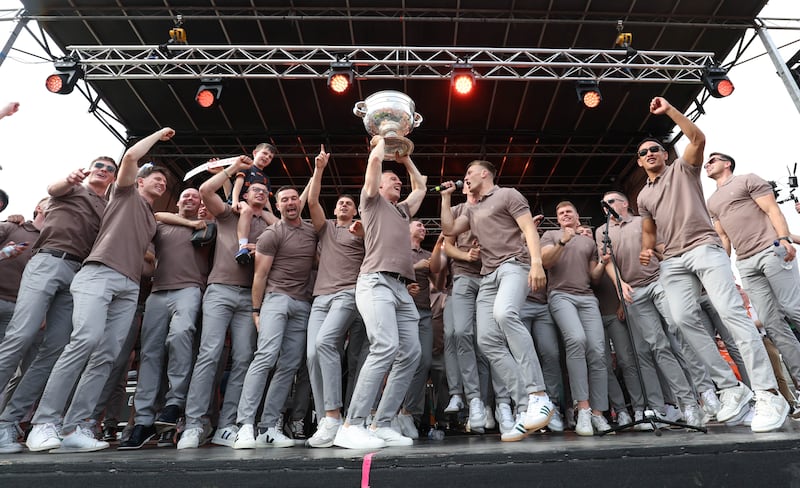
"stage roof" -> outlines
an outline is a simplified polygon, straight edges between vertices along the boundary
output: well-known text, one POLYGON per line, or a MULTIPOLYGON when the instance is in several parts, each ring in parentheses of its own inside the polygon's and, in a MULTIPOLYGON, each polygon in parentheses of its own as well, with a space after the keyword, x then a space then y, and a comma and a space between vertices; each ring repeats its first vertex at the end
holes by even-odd
MULTIPOLYGON (((321 143, 333 154, 323 181, 324 207, 332 209, 337 193, 358 193, 363 180, 369 138, 360 119, 352 114, 353 104, 380 90, 399 90, 411 96, 425 121, 408 136, 416 144, 413 159, 431 184, 462 177, 467 162, 486 158, 499 168, 498 184, 517 187, 529 199, 533 212, 553 215, 556 202, 567 199, 575 202, 581 215, 600 225, 600 195, 611 188, 636 193, 644 180, 633 155, 637 141, 651 135, 669 140, 673 125, 667 117, 651 117, 647 107, 652 96, 664 96, 681 110, 692 111, 707 95, 699 79, 698 62, 721 61, 733 50, 766 0, 436 0, 263 1, 253 0, 119 0, 115 2, 76 0, 69 1, 23 0, 26 18, 34 18, 64 51, 87 60, 87 81, 126 128, 131 141, 166 125, 178 131, 172 142, 159 146, 153 160, 167 165, 180 183, 186 171, 209 158, 249 154, 258 142, 271 142, 280 151, 269 170, 274 188, 286 184, 304 186, 321 143), (357 64, 355 85, 344 95, 335 95, 328 90, 321 61, 327 56, 348 57, 357 64), (220 105, 204 110, 194 103, 200 73, 225 75, 220 105), (474 92, 468 97, 455 96, 450 85, 449 66, 459 60, 472 61, 478 79, 474 92), (585 109, 576 99, 575 78, 598 78, 603 99, 598 109, 585 109), (155 51, 151 48, 167 43, 177 15, 181 15, 189 44, 155 51), (619 20, 623 31, 632 34, 632 51, 615 48, 619 20), (696 59, 683 57, 685 53, 709 53, 696 59), (100 53, 89 48, 122 47, 100 53), (197 60, 209 56, 215 58, 206 65, 197 60), (139 58, 122 62, 133 51, 139 58)), ((440 198, 428 196, 419 216, 436 220, 440 198)), ((202 176, 188 182, 198 186, 202 176)))

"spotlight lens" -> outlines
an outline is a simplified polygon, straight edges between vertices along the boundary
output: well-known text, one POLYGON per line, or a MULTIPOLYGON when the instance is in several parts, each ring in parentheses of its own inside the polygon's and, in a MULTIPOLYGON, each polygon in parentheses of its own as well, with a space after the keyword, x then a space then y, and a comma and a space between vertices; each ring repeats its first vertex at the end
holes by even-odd
POLYGON ((587 91, 583 96, 583 101, 584 105, 588 108, 595 108, 599 105, 601 101, 601 97, 599 92, 595 91, 587 91))
POLYGON ((462 95, 469 94, 472 90, 474 86, 474 79, 469 75, 457 75, 454 80, 454 87, 456 92, 462 95))
POLYGON ((46 80, 46 86, 47 90, 53 93, 58 93, 62 90, 63 86, 63 81, 62 77, 58 74, 51 74, 46 80))
POLYGON ((216 99, 214 94, 209 90, 201 90, 197 95, 196 99, 198 104, 203 108, 208 108, 215 104, 216 99))
POLYGON ((330 78, 329 83, 330 88, 336 93, 340 94, 346 92, 350 85, 350 80, 346 75, 342 74, 335 74, 330 78))
POLYGON ((726 97, 731 95, 734 90, 734 84, 729 80, 725 79, 720 81, 717 85, 717 90, 721 97, 726 97))

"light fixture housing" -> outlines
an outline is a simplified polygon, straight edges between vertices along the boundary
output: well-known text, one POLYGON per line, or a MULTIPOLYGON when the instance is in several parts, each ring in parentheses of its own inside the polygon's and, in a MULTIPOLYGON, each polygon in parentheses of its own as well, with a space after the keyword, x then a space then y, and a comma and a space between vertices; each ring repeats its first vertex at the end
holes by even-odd
POLYGON ((475 78, 471 64, 465 63, 458 63, 453 66, 451 74, 451 83, 456 94, 463 96, 469 95, 473 90, 475 86, 475 78))
POLYGON ((47 77, 45 85, 48 91, 59 94, 68 94, 72 92, 78 80, 84 76, 84 71, 77 61, 70 59, 65 59, 53 63, 57 72, 47 77))
POLYGON ((327 85, 331 91, 337 94, 343 94, 349 89, 353 81, 353 76, 352 63, 345 61, 337 61, 331 63, 330 71, 328 76, 327 85))
POLYGON ((602 96, 600 92, 598 82, 595 80, 578 80, 576 83, 576 93, 579 101, 582 102, 585 107, 591 109, 598 107, 602 101, 602 96))
POLYGON ((200 107, 205 108, 210 108, 216 105, 220 101, 223 86, 222 85, 222 78, 202 78, 201 83, 195 96, 195 100, 200 107))
POLYGON ((726 70, 717 66, 711 65, 705 67, 701 76, 702 81, 711 96, 715 98, 723 98, 732 94, 734 90, 734 86, 730 79, 728 78, 726 70))

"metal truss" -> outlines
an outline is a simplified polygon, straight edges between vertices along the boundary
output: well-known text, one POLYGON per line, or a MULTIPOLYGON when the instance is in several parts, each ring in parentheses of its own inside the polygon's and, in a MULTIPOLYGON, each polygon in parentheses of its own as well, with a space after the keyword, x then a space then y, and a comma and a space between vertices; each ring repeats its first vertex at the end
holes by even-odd
POLYGON ((715 64, 713 52, 691 52, 574 49, 532 49, 468 47, 324 46, 197 46, 173 44, 146 46, 67 46, 67 54, 82 64, 87 81, 119 79, 196 79, 206 77, 237 78, 309 79, 326 78, 332 62, 345 61, 352 63, 355 79, 449 79, 454 63, 465 63, 470 65, 476 79, 516 81, 545 80, 573 80, 592 79, 605 81, 697 84, 704 66, 715 64))

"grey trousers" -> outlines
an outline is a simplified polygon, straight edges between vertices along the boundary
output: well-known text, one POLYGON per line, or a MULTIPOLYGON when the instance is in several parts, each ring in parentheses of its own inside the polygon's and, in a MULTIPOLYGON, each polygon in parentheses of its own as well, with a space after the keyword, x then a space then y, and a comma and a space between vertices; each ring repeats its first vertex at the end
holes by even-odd
POLYGON ((597 299, 594 295, 576 295, 555 291, 549 294, 548 300, 551 313, 562 334, 566 352, 566 361, 573 401, 589 401, 592 409, 603 411, 608 410, 608 382, 605 355, 605 340, 602 321, 597 299))
POLYGON ((800 325, 800 276, 796 259, 790 262, 791 269, 784 269, 770 246, 770 248, 745 259, 736 262, 745 289, 769 337, 778 349, 795 383, 800 385, 800 344, 783 317, 788 317, 792 324, 800 325))
POLYGON ((214 381, 225 343, 226 332, 230 326, 232 348, 231 353, 232 366, 226 385, 226 391, 218 422, 219 428, 235 424, 237 408, 241 394, 243 381, 249 365, 253 357, 256 339, 256 329, 253 323, 251 288, 211 283, 207 288, 203 298, 203 318, 200 345, 187 396, 186 409, 186 428, 201 428, 203 424, 201 418, 208 413, 214 386, 214 381))
POLYGON ((144 311, 144 304, 138 303, 131 328, 119 354, 113 365, 112 370, 93 413, 92 418, 96 420, 103 418, 104 425, 115 424, 120 420, 128 420, 120 418, 123 402, 127 402, 126 388, 127 384, 127 376, 133 361, 132 353, 140 334, 141 322, 144 311))
POLYGON ((453 280, 452 292, 445 302, 444 317, 444 351, 445 371, 450 395, 464 394, 468 401, 481 396, 477 365, 477 357, 475 345, 475 312, 477 295, 480 284, 480 278, 463 275, 456 275, 453 280))
POLYGON ((343 399, 345 413, 349 410, 349 406, 360 371, 369 353, 370 346, 363 320, 356 307, 356 312, 355 319, 348 330, 347 339, 345 347, 345 351, 347 363, 347 370, 346 389, 343 399))
POLYGON ((697 399, 694 394, 679 363, 673 353, 671 345, 664 332, 662 321, 663 316, 668 313, 665 295, 662 286, 656 281, 646 286, 633 289, 633 303, 626 305, 629 314, 628 323, 633 333, 642 338, 642 345, 646 346, 667 384, 667 385, 681 405, 693 405, 697 403, 697 399))
POLYGON ((151 293, 146 302, 141 331, 141 339, 140 360, 137 387, 134 399, 136 424, 148 426, 155 422, 156 406, 156 398, 161 387, 161 382, 165 352, 168 356, 166 372, 169 386, 166 396, 165 404, 184 408, 192 370, 193 346, 196 319, 201 307, 201 291, 197 286, 182 289, 157 291, 151 293))
POLYGON ((749 387, 751 383, 749 377, 744 361, 733 336, 714 307, 706 294, 702 294, 699 301, 701 312, 701 321, 706 331, 713 340, 718 334, 725 345, 728 352, 731 358, 738 368, 741 377, 741 381, 749 387))
POLYGON ((420 318, 418 324, 418 332, 421 351, 420 359, 407 392, 403 403, 407 411, 416 416, 420 416, 424 413, 425 401, 425 389, 430 373, 433 350, 433 346, 432 313, 430 309, 424 309, 418 308, 417 310, 420 318))
POLYGON ((264 399, 264 405, 259 427, 266 428, 275 426, 291 389, 294 376, 303 360, 306 346, 306 333, 311 303, 295 299, 287 295, 273 292, 265 295, 260 312, 257 349, 245 377, 238 407, 237 420, 239 424, 254 424, 256 412, 264 399), (265 398, 264 392, 270 372, 272 376, 265 398))
POLYGON ((70 433, 79 425, 86 424, 92 415, 117 357, 128 335, 136 308, 139 291, 139 284, 109 267, 96 263, 88 263, 76 274, 70 289, 74 300, 73 329, 69 342, 55 364, 33 419, 32 424, 57 423, 63 414, 63 428, 65 433, 70 433), (75 388, 69 408, 64 412, 74 386, 75 388))
POLYGON ((563 393, 563 379, 560 358, 560 348, 557 327, 553 319, 547 304, 539 303, 526 299, 520 312, 520 318, 532 335, 538 355, 547 393, 553 402, 558 403, 563 393))
POLYGON ((356 288, 356 304, 364 322, 370 345, 367 357, 359 373, 348 411, 347 423, 357 425, 363 424, 384 383, 385 374, 389 373, 375 416, 375 423, 379 426, 388 426, 398 411, 408 389, 419 362, 421 353, 418 328, 419 316, 417 309, 403 282, 382 273, 367 273, 359 276, 356 288))
POLYGON ((741 297, 735 287, 730 268, 730 260, 723 248, 717 245, 701 245, 681 255, 666 259, 660 263, 660 280, 666 294, 672 316, 686 339, 703 359, 707 361, 712 377, 720 389, 736 386, 738 383, 733 373, 719 353, 714 342, 700 324, 698 299, 702 286, 706 289, 709 299, 734 338, 744 361, 754 390, 777 389, 777 383, 761 338, 753 322, 746 314, 741 297))
POLYGON ((602 319, 606 338, 606 349, 607 381, 611 406, 619 413, 625 406, 624 396, 613 368, 610 343, 613 343, 613 347, 616 354, 617 366, 621 369, 627 390, 634 410, 644 410, 647 402, 653 407, 663 412, 664 404, 658 379, 649 349, 641 342, 635 343, 635 350, 629 336, 628 325, 620 321, 616 315, 603 315, 602 319), (642 375, 646 385, 652 385, 651 389, 646 387, 648 397, 646 403, 640 382, 639 374, 642 375), (636 359, 639 359, 639 368, 636 367, 636 359))
POLYGON ((355 300, 355 288, 327 295, 321 295, 314 298, 308 321, 306 355, 307 367, 318 420, 323 419, 326 411, 339 409, 343 406, 342 379, 342 355, 345 338, 357 315, 355 300))
POLYGON ((486 357, 492 368, 493 381, 499 381, 505 384, 518 411, 524 411, 527 407, 529 394, 546 390, 545 383, 531 333, 520 317, 520 311, 525 302, 528 291, 527 283, 530 267, 514 260, 503 262, 494 272, 483 277, 478 294, 476 305, 476 331, 479 349, 486 357))
POLYGON ((72 328, 73 300, 69 290, 74 277, 80 268, 80 263, 57 258, 43 253, 33 256, 26 266, 22 276, 17 300, 12 317, 6 328, 3 340, 0 344, 0 386, 4 387, 15 374, 22 359, 30 347, 45 320, 47 325, 38 356, 32 365, 34 372, 28 382, 44 385, 56 360, 69 340, 72 328))

